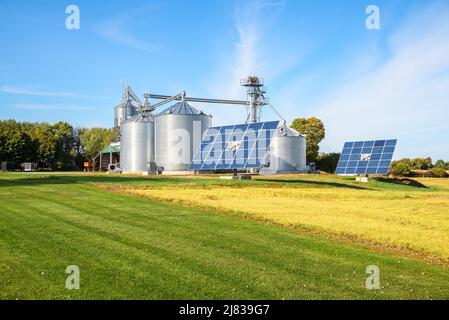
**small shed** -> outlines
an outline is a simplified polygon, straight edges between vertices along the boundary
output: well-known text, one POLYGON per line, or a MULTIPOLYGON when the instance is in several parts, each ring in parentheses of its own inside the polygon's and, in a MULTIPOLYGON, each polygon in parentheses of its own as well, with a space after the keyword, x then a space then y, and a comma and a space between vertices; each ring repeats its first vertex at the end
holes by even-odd
POLYGON ((120 163, 120 145, 116 143, 112 143, 101 150, 97 157, 94 160, 95 166, 95 168, 97 163, 97 159, 99 159, 99 170, 102 171, 102 170, 107 171, 109 166, 110 165, 114 164, 115 165, 119 165, 120 163))

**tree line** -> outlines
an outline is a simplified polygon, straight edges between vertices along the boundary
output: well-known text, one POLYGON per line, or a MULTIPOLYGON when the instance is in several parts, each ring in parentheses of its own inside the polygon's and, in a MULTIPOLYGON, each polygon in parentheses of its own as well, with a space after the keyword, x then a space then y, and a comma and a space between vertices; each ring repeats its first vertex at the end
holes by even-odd
MULTIPOLYGON (((86 128, 74 127, 68 123, 62 121, 52 124, 45 122, 19 122, 15 120, 0 120, 0 162, 7 161, 16 163, 17 169, 22 162, 32 162, 37 163, 40 169, 57 170, 79 170, 83 168, 83 162, 92 160, 101 149, 111 143, 114 139, 114 130, 105 128, 86 128)), ((325 138, 325 131, 323 123, 318 118, 296 118, 290 126, 306 136, 307 148, 307 162, 317 162, 322 166, 321 170, 332 171, 323 169, 328 166, 326 157, 319 155, 319 143, 325 138)), ((331 159, 336 158, 332 154, 331 159)))
POLYGON ((83 162, 92 160, 99 152, 104 147, 113 141, 114 137, 114 130, 102 128, 76 128, 66 122, 61 121, 53 124, 45 122, 18 122, 14 120, 0 120, 0 162, 7 161, 16 163, 16 167, 25 162, 33 162, 38 164, 39 168, 51 170, 78 170, 83 168, 83 162))
POLYGON ((434 164, 431 158, 415 158, 413 159, 405 158, 400 160, 392 162, 391 167, 390 174, 398 176, 404 176, 408 177, 413 176, 441 177, 448 177, 449 163, 443 160, 437 160, 434 164))
MULTIPOLYGON (((83 168, 83 162, 92 160, 97 156, 101 149, 108 145, 114 140, 115 134, 113 129, 105 128, 88 128, 74 127, 68 123, 62 121, 52 124, 45 122, 18 122, 14 120, 0 120, 0 162, 6 161, 15 162, 17 167, 24 162, 36 162, 41 169, 56 170, 79 170, 83 168)), ((325 137, 325 128, 321 119, 313 118, 298 118, 293 121, 290 127, 305 135, 307 148, 307 163, 315 163, 318 170, 334 174, 340 157, 339 153, 319 153, 319 144, 325 137)), ((391 167, 391 174, 401 176, 425 175, 439 177, 446 177, 449 169, 449 162, 439 160, 433 163, 431 158, 420 158, 410 159, 406 158, 397 161, 393 161, 391 167)))

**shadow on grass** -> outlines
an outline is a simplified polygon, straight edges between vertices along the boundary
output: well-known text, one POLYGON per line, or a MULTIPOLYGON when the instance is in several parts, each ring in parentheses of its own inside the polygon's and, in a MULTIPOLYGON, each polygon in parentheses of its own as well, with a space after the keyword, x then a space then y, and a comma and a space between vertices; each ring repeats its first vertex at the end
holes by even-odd
POLYGON ((414 187, 419 188, 425 188, 427 189, 428 187, 421 183, 415 180, 407 178, 376 178, 376 180, 380 182, 394 184, 398 185, 414 187))
MULTIPOLYGON (((56 184, 97 183, 112 184, 126 184, 130 185, 149 184, 169 184, 184 183, 192 181, 192 178, 153 176, 135 176, 113 175, 60 175, 30 174, 28 177, 26 174, 20 175, 7 175, 0 175, 0 188, 4 187, 23 186, 34 186, 56 184)), ((370 188, 349 183, 344 183, 328 181, 315 181, 296 179, 291 180, 273 179, 256 179, 258 180, 248 181, 249 184, 269 183, 289 185, 326 187, 343 188, 358 190, 371 190, 370 188)), ((419 188, 429 188, 415 180, 405 178, 401 179, 387 178, 377 178, 376 180, 380 182, 419 188)), ((221 185, 223 182, 213 180, 212 184, 221 185)), ((207 181, 202 182, 209 185, 207 181)))
POLYGON ((65 175, 57 176, 59 175, 51 175, 47 176, 44 174, 42 175, 35 175, 27 177, 23 176, 13 176, 9 177, 6 175, 0 177, 0 187, 25 186, 34 186, 54 184, 66 184, 89 183, 116 183, 118 184, 149 183, 153 182, 158 183, 174 183, 184 181, 178 178, 164 177, 158 177, 154 179, 153 178, 137 176, 104 176, 94 175, 90 176, 84 175, 77 176, 65 175))
POLYGON ((263 179, 257 179, 257 181, 272 182, 288 184, 308 185, 319 186, 323 186, 339 188, 345 188, 361 190, 368 190, 370 189, 364 187, 350 184, 340 183, 336 182, 316 181, 303 180, 297 179, 293 180, 263 179))

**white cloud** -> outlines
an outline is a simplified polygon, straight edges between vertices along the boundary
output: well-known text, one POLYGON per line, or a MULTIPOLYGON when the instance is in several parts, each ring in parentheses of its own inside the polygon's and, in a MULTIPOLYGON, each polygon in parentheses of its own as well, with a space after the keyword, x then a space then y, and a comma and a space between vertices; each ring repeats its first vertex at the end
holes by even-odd
POLYGON ((235 11, 233 16, 236 39, 234 44, 218 65, 217 75, 217 87, 210 89, 215 94, 225 94, 229 98, 242 98, 244 92, 240 85, 240 79, 250 75, 256 75, 261 77, 268 81, 272 80, 297 65, 299 59, 303 53, 301 50, 292 50, 290 39, 284 38, 282 40, 276 35, 274 30, 286 6, 285 0, 254 0, 246 1, 236 1, 235 11), (223 92, 223 83, 226 89, 223 92))
POLYGON ((232 65, 228 77, 230 77, 228 84, 228 93, 230 97, 236 97, 241 95, 241 88, 239 87, 240 79, 248 75, 259 74, 262 68, 262 63, 260 60, 260 51, 258 51, 260 44, 261 33, 259 29, 259 21, 262 8, 263 8, 258 1, 253 1, 237 6, 235 20, 235 28, 239 39, 235 45, 232 65))
MULTIPOLYGON (((82 111, 105 110, 106 108, 101 108, 90 106, 69 105, 41 104, 18 104, 14 105, 15 110, 16 109, 25 110, 51 110, 72 111, 82 111)), ((107 110, 111 109, 107 108, 107 110)))
MULTIPOLYGON (((234 99, 245 99, 245 91, 240 85, 240 80, 250 75, 256 75, 265 79, 266 83, 279 76, 297 65, 300 55, 305 53, 298 50, 291 50, 289 39, 282 39, 283 43, 278 43, 279 39, 272 31, 286 7, 285 0, 242 0, 237 1, 233 18, 236 35, 236 40, 229 53, 221 57, 214 77, 217 79, 209 89, 210 94, 219 98, 234 99)), ((243 122, 246 117, 244 108, 237 109, 225 109, 234 107, 223 107, 213 112, 215 118, 220 120, 221 124, 239 121, 243 122)))
POLYGON ((89 95, 84 95, 73 93, 65 92, 43 91, 31 88, 26 87, 4 86, 0 86, 0 92, 3 93, 19 95, 41 96, 44 97, 65 98, 86 99, 96 99, 99 97, 87 96, 89 95))
MULTIPOLYGON (((322 146, 324 150, 338 151, 345 140, 397 137, 403 145, 411 146, 407 148, 400 148, 397 156, 426 156, 425 147, 438 139, 448 131, 449 107, 449 8, 438 6, 421 13, 413 12, 413 18, 405 20, 405 24, 390 37, 389 46, 392 55, 381 65, 367 73, 342 84, 323 101, 316 105, 317 116, 324 120, 327 130, 327 137, 322 146)), ((445 155, 449 159, 449 150, 440 150, 439 155, 445 155)), ((368 51, 359 54, 370 55, 368 51)))
POLYGON ((94 27, 94 31, 101 36, 117 44, 136 49, 152 53, 156 53, 161 51, 161 48, 157 45, 151 42, 139 39, 130 32, 128 32, 126 28, 133 19, 141 18, 146 19, 142 16, 148 14, 148 8, 140 8, 138 9, 123 15, 109 19, 100 23, 94 27))

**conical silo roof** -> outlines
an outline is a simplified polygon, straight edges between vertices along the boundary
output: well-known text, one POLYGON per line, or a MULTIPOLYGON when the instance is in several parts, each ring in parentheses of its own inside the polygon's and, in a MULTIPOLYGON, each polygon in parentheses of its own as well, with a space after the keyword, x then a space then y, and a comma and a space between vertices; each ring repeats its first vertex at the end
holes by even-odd
POLYGON ((275 136, 286 136, 293 137, 302 136, 299 132, 294 129, 289 127, 285 124, 278 128, 275 134, 275 136))
POLYGON ((136 108, 131 102, 127 101, 123 101, 114 108, 134 108, 134 109, 136 108))
POLYGON ((180 101, 159 113, 158 116, 169 115, 205 115, 209 116, 210 115, 206 113, 200 109, 185 101, 180 101))
POLYGON ((154 116, 152 113, 148 112, 138 112, 136 115, 130 118, 123 122, 124 123, 139 122, 143 123, 152 122, 154 121, 154 116))

